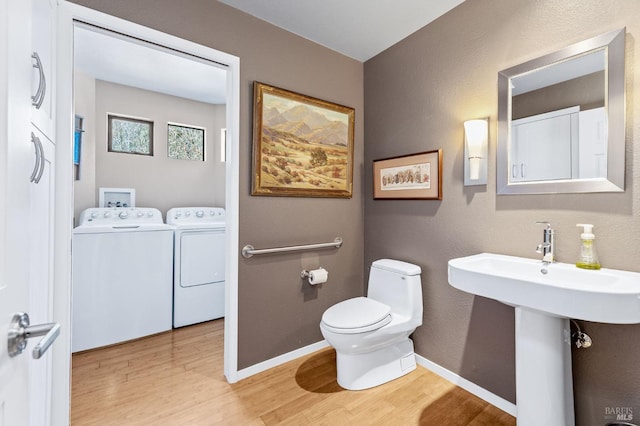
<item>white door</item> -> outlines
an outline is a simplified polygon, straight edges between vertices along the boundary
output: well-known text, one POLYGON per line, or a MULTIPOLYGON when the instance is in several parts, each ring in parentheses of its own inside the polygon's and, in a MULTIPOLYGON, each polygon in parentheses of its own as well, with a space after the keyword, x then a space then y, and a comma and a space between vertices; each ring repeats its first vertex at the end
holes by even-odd
POLYGON ((55 111, 54 107, 55 93, 55 71, 54 60, 55 56, 56 32, 55 18, 56 14, 56 0, 31 0, 32 7, 31 14, 31 53, 38 56, 33 58, 34 63, 31 72, 33 95, 37 94, 35 88, 41 87, 41 96, 37 96, 35 100, 40 107, 31 109, 32 123, 42 132, 51 138, 54 133, 54 127, 55 111))
MULTIPOLYGON (((39 375, 48 361, 48 354, 38 359, 33 358, 32 351, 43 335, 47 334, 48 327, 27 328, 26 317, 22 316, 18 322, 11 324, 17 313, 29 313, 39 292, 29 291, 32 280, 48 267, 35 262, 31 237, 33 228, 31 210, 35 205, 34 194, 41 193, 40 186, 34 191, 34 177, 39 176, 43 184, 49 185, 50 164, 44 157, 50 153, 51 145, 34 143, 31 134, 34 129, 31 124, 31 73, 33 66, 31 55, 31 3, 23 0, 0 1, 0 63, 6 64, 0 70, 0 426, 9 425, 48 424, 48 402, 41 395, 50 395, 50 382, 40 380, 39 375), (11 339, 19 349, 21 340, 28 344, 23 353, 8 345, 11 339), (25 331, 39 336, 29 340, 23 339, 25 331), (36 382, 45 384, 42 386, 32 386, 36 382)), ((46 246, 44 258, 50 258, 50 247, 46 246)))
POLYGON ((583 179, 592 178, 605 178, 607 175, 607 130, 606 113, 603 107, 582 111, 579 114, 579 178, 583 179))
MULTIPOLYGON (((30 214, 27 233, 29 240, 29 286, 28 311, 31 324, 44 324, 53 322, 52 302, 53 298, 53 250, 53 219, 54 185, 54 159, 55 147, 49 138, 32 126, 31 140, 34 145, 34 163, 30 181, 30 214)), ((50 424, 51 397, 52 359, 50 353, 47 353, 36 362, 33 362, 29 370, 29 401, 30 425, 35 426, 50 424)), ((39 338, 29 344, 29 351, 37 343, 39 338)), ((30 352, 25 356, 33 357, 30 352)))
POLYGON ((33 155, 33 149, 27 140, 23 140, 29 129, 29 106, 17 101, 21 93, 30 93, 30 73, 26 78, 15 78, 14 72, 19 69, 18 58, 21 66, 31 67, 29 57, 23 58, 21 51, 29 50, 28 42, 19 40, 25 31, 18 28, 21 22, 28 21, 30 11, 27 2, 0 2, 2 22, 0 26, 2 30, 0 45, 1 62, 9 65, 0 69, 0 94, 2 113, 0 120, 1 137, 0 144, 0 313, 0 426, 23 425, 28 423, 28 366, 30 361, 27 356, 9 357, 6 340, 8 336, 10 322, 14 313, 26 310, 28 301, 28 240, 18 231, 26 225, 29 212, 29 163, 33 155))

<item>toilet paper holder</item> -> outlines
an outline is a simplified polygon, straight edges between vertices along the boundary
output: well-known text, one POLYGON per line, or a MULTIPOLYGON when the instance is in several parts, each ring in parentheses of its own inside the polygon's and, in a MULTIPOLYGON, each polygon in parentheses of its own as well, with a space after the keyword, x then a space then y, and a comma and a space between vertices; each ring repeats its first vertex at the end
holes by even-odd
POLYGON ((310 275, 308 270, 302 270, 300 274, 301 279, 308 279, 310 275))
POLYGON ((328 277, 328 273, 325 268, 320 266, 318 269, 310 271, 306 270, 302 270, 300 274, 301 279, 307 279, 310 285, 315 285, 320 284, 326 282, 328 277), (318 272, 320 273, 320 277, 318 277, 318 272))

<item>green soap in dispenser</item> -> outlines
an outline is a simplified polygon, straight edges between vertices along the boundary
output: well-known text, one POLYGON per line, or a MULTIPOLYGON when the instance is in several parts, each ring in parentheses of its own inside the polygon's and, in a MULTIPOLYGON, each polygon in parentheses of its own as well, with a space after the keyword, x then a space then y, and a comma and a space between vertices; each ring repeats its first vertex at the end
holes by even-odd
POLYGON ((581 242, 580 256, 576 266, 580 268, 594 270, 599 270, 601 267, 597 255, 594 241, 595 237, 593 233, 593 224, 577 224, 576 227, 583 227, 583 232, 581 235, 582 244, 581 242))

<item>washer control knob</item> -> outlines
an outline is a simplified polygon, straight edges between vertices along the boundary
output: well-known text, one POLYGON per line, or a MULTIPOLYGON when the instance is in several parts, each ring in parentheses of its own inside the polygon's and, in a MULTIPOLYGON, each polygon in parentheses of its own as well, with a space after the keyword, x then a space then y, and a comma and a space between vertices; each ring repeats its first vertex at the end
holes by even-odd
POLYGON ((204 216, 204 212, 201 210, 200 210, 196 212, 196 216, 199 218, 202 218, 204 216))
POLYGON ((188 217, 192 214, 191 213, 190 211, 185 211, 185 216, 188 217))
POLYGON ((128 217, 128 213, 125 211, 123 211, 119 213, 118 217, 121 219, 126 219, 128 217))
POLYGON ((139 218, 144 216, 144 213, 139 211, 137 213, 137 217, 139 218))
POLYGON ((147 214, 148 217, 153 217, 154 215, 153 211, 149 211, 147 214))
POLYGON ((212 210, 208 213, 212 216, 215 215, 215 211, 212 210))
POLYGON ((94 211, 94 212, 91 213, 91 218, 96 218, 98 217, 98 213, 94 211))
POLYGON ((105 218, 107 218, 111 217, 111 212, 105 212, 104 215, 105 218))

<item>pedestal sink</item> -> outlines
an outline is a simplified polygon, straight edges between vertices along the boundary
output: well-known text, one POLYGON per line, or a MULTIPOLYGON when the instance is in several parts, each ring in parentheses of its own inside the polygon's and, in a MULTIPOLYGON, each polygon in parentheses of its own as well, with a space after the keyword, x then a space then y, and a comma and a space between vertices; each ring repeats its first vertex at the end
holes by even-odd
POLYGON ((574 426, 573 390, 571 364, 571 342, 569 318, 598 322, 620 324, 640 323, 640 273, 609 269, 585 270, 577 268, 572 264, 557 263, 545 264, 538 260, 486 253, 449 260, 448 266, 449 283, 456 288, 469 293, 493 299, 515 307, 516 353, 516 394, 517 422, 519 426, 558 425, 574 426))

